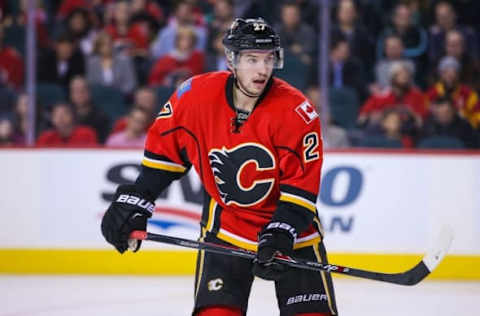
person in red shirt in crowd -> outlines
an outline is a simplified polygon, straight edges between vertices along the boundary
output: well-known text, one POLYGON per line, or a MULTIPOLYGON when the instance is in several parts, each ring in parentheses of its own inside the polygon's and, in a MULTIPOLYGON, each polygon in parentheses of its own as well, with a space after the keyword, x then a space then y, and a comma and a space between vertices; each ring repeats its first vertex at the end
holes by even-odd
POLYGON ((54 128, 43 132, 39 137, 37 141, 37 146, 53 146, 58 147, 81 146, 94 146, 98 144, 96 132, 91 128, 86 126, 76 125, 75 120, 74 112, 71 106, 65 103, 58 103, 52 108, 51 120, 54 128))
MULTIPOLYGON (((157 102, 157 98, 154 90, 148 87, 143 87, 136 90, 133 103, 135 108, 139 108, 148 114, 148 123, 145 128, 146 132, 153 122, 155 117, 155 113, 157 102)), ((116 120, 112 129, 112 133, 122 132, 127 126, 128 116, 124 116, 116 120)))
POLYGON ((165 24, 165 15, 162 9, 155 1, 151 0, 131 0, 131 17, 130 21, 133 23, 143 23, 149 28, 151 32, 149 36, 151 39, 158 32, 159 28, 165 24))
POLYGON ((175 42, 175 47, 173 51, 157 60, 149 77, 149 82, 150 86, 157 85, 173 86, 175 82, 173 79, 178 72, 188 72, 190 76, 199 74, 204 71, 204 54, 196 49, 195 51, 196 39, 196 34, 192 27, 180 27, 177 31, 175 42))
POLYGON ((15 48, 8 46, 4 45, 3 41, 4 37, 4 29, 2 25, 0 25, 0 82, 5 83, 12 86, 17 89, 23 85, 24 73, 24 64, 21 55, 17 52, 15 48))
POLYGON ((110 7, 113 20, 112 22, 105 27, 105 31, 111 36, 114 41, 115 46, 118 48, 124 48, 128 50, 132 56, 145 56, 148 54, 149 40, 149 29, 144 23, 130 23, 131 13, 131 6, 129 2, 125 0, 120 0, 110 7))
POLYGON ((384 111, 391 108, 397 108, 402 111, 404 120, 408 120, 413 117, 417 126, 421 126, 422 121, 428 113, 427 100, 422 91, 412 85, 412 75, 409 67, 402 62, 398 62, 391 66, 391 77, 390 89, 382 93, 372 95, 361 108, 357 123, 361 126, 374 124, 378 124, 383 116, 384 111))
POLYGON ((134 107, 126 117, 126 127, 123 131, 112 133, 108 138, 105 145, 108 147, 112 147, 143 148, 145 144, 146 134, 146 129, 149 124, 150 126, 150 113, 145 112, 142 108, 134 107))
POLYGON ((480 104, 478 94, 469 86, 460 81, 460 73, 461 66, 457 59, 450 56, 448 56, 441 59, 438 67, 439 79, 427 92, 427 96, 431 102, 441 97, 446 97, 452 100, 454 106, 460 116, 468 121, 473 128, 479 129, 480 125, 480 104))

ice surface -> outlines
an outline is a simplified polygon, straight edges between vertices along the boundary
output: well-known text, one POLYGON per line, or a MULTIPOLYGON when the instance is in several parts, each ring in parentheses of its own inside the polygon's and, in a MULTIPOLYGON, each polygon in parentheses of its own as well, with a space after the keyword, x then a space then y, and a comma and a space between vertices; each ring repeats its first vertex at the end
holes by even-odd
MULTIPOLYGON (((8 276, 2 275, 0 279, 0 316, 141 316, 181 316, 190 315, 193 302, 193 277, 133 277, 117 276, 113 277, 103 276, 8 276)), ((372 281, 345 279, 336 279, 335 283, 340 316, 450 316, 454 315, 477 316, 480 296, 480 282, 450 282, 424 281, 414 287, 404 287, 372 281)), ((278 315, 274 292, 273 283, 257 279, 254 284, 249 304, 248 316, 278 315)))

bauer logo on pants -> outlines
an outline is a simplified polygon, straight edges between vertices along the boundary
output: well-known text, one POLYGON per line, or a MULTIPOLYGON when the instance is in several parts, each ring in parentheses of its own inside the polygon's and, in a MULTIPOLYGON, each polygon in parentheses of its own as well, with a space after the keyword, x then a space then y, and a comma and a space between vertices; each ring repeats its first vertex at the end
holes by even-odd
POLYGON ((299 295, 288 298, 286 305, 288 305, 312 301, 323 301, 321 300, 327 301, 328 299, 326 294, 320 294, 316 293, 318 294, 309 294, 299 295))

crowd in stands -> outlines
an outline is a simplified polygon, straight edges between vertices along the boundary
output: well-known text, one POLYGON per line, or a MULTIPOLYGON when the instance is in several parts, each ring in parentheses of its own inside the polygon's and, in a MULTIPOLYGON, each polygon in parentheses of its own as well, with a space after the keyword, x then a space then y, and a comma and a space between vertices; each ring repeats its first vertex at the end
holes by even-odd
MULTIPOLYGON (((285 57, 283 70, 277 70, 274 74, 300 89, 319 109, 323 106, 323 137, 326 148, 365 147, 406 148, 480 148, 480 23, 478 19, 480 1, 410 0, 332 0, 328 66, 319 64, 319 44, 321 40, 318 0, 37 0, 35 14, 37 55, 36 94, 36 145, 41 146, 84 146, 143 147, 146 132, 164 103, 180 84, 191 76, 210 71, 228 70, 221 39, 235 17, 264 17, 279 33, 285 57), (320 71, 328 71, 329 85, 327 105, 322 105, 318 79, 320 71)), ((26 93, 26 0, 0 0, 0 146, 24 146, 26 142, 29 97, 26 93)))

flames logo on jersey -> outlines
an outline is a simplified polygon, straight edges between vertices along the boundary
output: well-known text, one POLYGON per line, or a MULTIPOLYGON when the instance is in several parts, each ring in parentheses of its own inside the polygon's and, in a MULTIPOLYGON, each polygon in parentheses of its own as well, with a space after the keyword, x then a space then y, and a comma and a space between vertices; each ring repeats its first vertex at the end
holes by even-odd
POLYGON ((273 170, 275 167, 275 161, 274 157, 269 150, 260 144, 252 143, 246 143, 235 147, 229 150, 225 148, 219 149, 214 149, 209 152, 209 159, 211 168, 213 172, 216 184, 223 202, 227 205, 234 204, 243 207, 251 206, 261 202, 268 196, 272 189, 275 179, 271 177, 260 179, 255 179, 251 185, 247 187, 242 185, 241 178, 243 172, 246 172, 245 167, 254 162, 256 172, 260 173, 264 171, 273 170))

